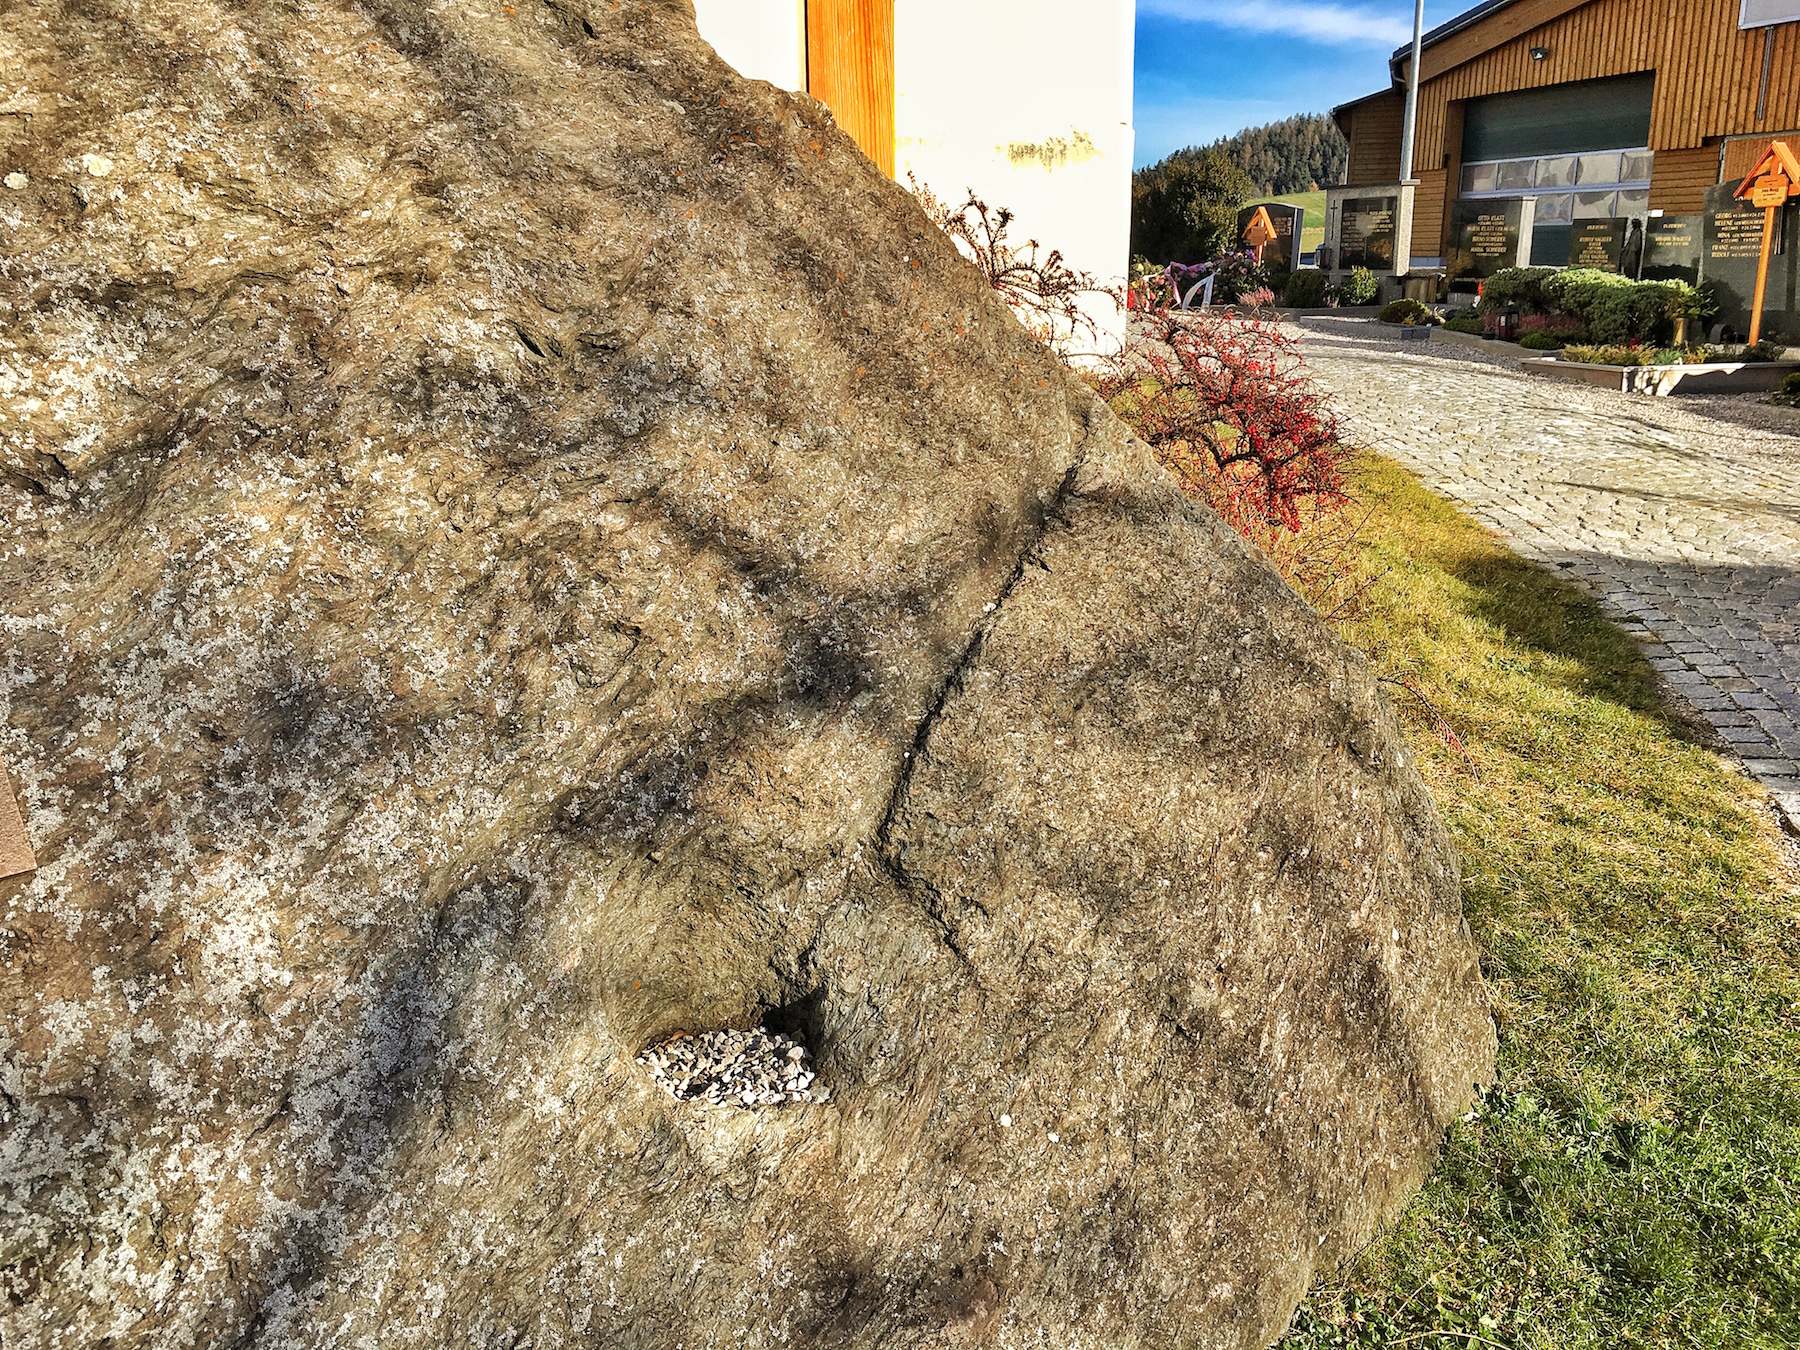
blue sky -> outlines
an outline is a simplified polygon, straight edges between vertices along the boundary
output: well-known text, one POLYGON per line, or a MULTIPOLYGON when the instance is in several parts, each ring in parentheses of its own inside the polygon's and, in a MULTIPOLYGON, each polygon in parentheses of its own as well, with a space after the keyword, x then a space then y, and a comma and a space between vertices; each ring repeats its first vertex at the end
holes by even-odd
MULTIPOLYGON (((1136 161, 1140 167, 1183 147, 1302 112, 1320 112, 1383 87, 1388 81, 1387 57, 1411 38, 1413 0, 1137 0, 1135 97, 1136 161)), ((1471 8, 1478 0, 1426 0, 1426 29, 1471 8)))

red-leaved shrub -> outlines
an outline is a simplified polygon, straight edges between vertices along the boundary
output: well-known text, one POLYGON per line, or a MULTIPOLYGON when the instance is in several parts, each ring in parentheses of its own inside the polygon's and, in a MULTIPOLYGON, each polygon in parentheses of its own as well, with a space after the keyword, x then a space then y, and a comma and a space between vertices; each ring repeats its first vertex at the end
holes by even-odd
POLYGON ((1518 330, 1520 336, 1535 332, 1545 332, 1561 337, 1586 332, 1586 325, 1579 319, 1568 315, 1524 314, 1519 317, 1518 330))
POLYGON ((1339 612, 1362 591, 1354 579, 1356 526, 1346 518, 1351 453, 1340 442, 1338 424, 1325 395, 1310 382, 1296 340, 1271 321, 1208 311, 1176 314, 1167 311, 1143 317, 1128 351, 1092 378, 1100 393, 1190 494, 1207 503, 1225 522, 1264 551, 1273 565, 1325 614, 1339 612))
POLYGON ((1307 507, 1341 507, 1346 501, 1347 452, 1340 443, 1336 419, 1302 367, 1296 341, 1272 322, 1204 313, 1151 316, 1143 338, 1099 377, 1101 392, 1184 485, 1232 524, 1300 531, 1307 507))

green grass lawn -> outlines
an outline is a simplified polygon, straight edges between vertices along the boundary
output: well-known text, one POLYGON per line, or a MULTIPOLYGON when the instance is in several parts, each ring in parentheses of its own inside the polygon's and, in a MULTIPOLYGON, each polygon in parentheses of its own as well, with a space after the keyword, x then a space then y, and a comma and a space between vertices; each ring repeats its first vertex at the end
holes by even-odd
POLYGON ((1362 561, 1377 576, 1360 615, 1338 626, 1385 674, 1410 679, 1459 734, 1480 773, 1479 781, 1407 694, 1391 690, 1462 857, 1465 909, 1478 941, 1500 1028, 1500 1083, 1471 1120, 1451 1128, 1439 1169, 1390 1234, 1314 1291, 1283 1344, 1296 1350, 1345 1345, 1554 1347, 1800 1347, 1800 895, 1754 787, 1699 744, 1664 706, 1637 646, 1580 591, 1517 556, 1385 460, 1367 462, 1359 494, 1379 506, 1362 535, 1362 561))
POLYGON ((1293 193, 1271 198, 1258 198, 1263 201, 1277 201, 1302 207, 1305 212, 1302 240, 1302 253, 1316 250, 1323 243, 1326 194, 1323 189, 1310 192, 1293 193))

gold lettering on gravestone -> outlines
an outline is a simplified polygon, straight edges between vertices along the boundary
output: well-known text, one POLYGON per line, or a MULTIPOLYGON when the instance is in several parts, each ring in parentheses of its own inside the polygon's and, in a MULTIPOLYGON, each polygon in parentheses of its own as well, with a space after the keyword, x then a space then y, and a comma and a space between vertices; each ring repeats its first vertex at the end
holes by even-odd
POLYGON ((0 763, 0 879, 35 871, 37 863, 21 814, 16 803, 4 765, 0 763))
POLYGON ((1651 236, 1657 246, 1675 249, 1692 249, 1694 242, 1693 229, 1688 221, 1659 221, 1652 223, 1651 236))
POLYGON ((1507 216, 1489 214, 1477 216, 1470 228, 1470 251, 1474 256, 1484 258, 1500 258, 1505 256, 1509 247, 1507 216))
POLYGON ((1609 271, 1616 270, 1616 259, 1612 256, 1610 236, 1591 234, 1580 240, 1579 250, 1570 260, 1570 266, 1600 269, 1609 271))
POLYGON ((1714 260, 1755 260, 1760 257, 1764 222, 1761 213, 1744 212, 1720 213, 1715 222, 1716 236, 1710 247, 1709 257, 1714 260))

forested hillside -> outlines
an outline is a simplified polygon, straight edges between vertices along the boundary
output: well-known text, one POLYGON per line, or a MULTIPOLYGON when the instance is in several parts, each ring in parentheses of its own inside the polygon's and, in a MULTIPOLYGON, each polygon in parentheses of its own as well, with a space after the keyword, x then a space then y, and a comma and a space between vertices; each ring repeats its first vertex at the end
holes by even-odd
POLYGON ((1347 164, 1347 143, 1338 126, 1326 114, 1303 114, 1259 127, 1249 128, 1206 146, 1195 146, 1175 153, 1163 162, 1195 157, 1210 151, 1222 152, 1250 178, 1254 196, 1269 196, 1301 192, 1341 183, 1347 164))

